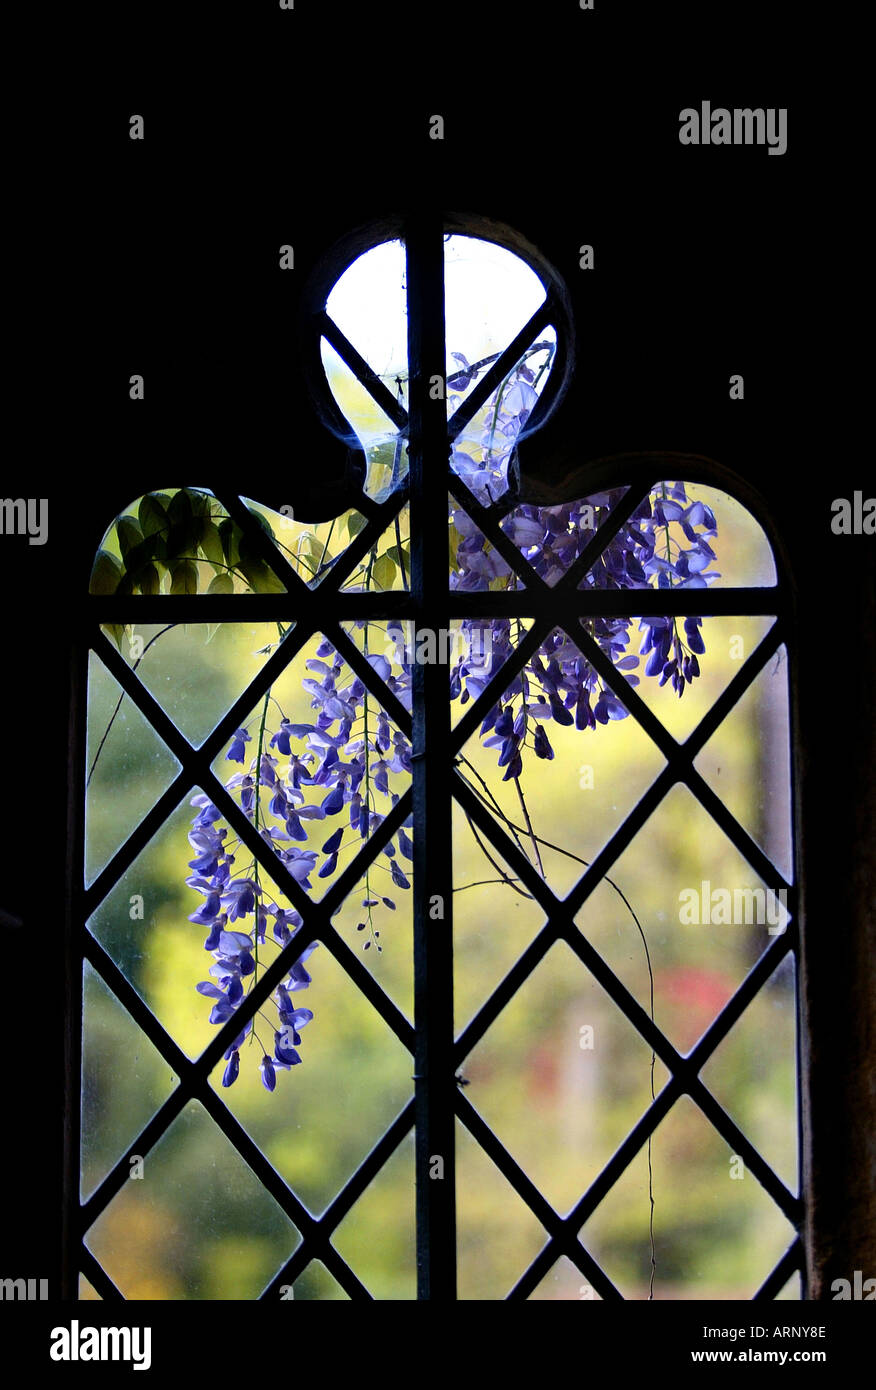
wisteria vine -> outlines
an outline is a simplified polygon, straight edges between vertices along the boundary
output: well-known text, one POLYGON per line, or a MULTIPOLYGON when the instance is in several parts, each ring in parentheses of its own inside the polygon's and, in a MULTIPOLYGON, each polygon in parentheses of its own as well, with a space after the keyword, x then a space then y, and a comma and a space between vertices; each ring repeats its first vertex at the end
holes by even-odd
MULTIPOLYGON (((249 725, 236 730, 224 757, 238 767, 224 784, 252 825, 299 885, 308 892, 383 823, 412 769, 410 742, 326 638, 307 662, 302 686, 311 699, 312 719, 295 723, 269 690, 249 725)), ((515 445, 538 399, 538 386, 553 357, 553 342, 534 343, 490 398, 452 450, 451 466, 483 506, 496 508, 502 530, 546 584, 554 584, 569 570, 627 491, 620 487, 560 505, 506 504, 515 445)), ((195 988, 211 1002, 210 1022, 218 1026, 232 1019, 268 962, 268 950, 287 947, 303 924, 299 912, 274 900, 257 861, 230 832, 209 796, 197 795, 188 839, 193 852, 186 884, 204 899, 188 920, 208 931, 203 946, 211 958, 208 974, 195 988)), ((230 519, 212 513, 208 493, 184 489, 142 498, 138 522, 126 515, 116 524, 122 561, 102 549, 92 577, 92 592, 198 592, 198 561, 209 561, 215 572, 210 591, 233 592, 235 581, 251 588, 277 587, 271 574, 230 519)), ((544 871, 521 780, 527 757, 553 760, 550 724, 588 731, 628 715, 627 708, 568 634, 557 628, 541 642, 479 726, 482 745, 496 752, 504 781, 514 782, 537 869, 544 871)), ((705 588, 714 578, 716 519, 709 505, 688 497, 683 481, 657 483, 582 579, 581 589, 705 588)), ((641 617, 601 617, 582 620, 583 629, 632 687, 644 676, 672 686, 679 697, 700 674, 699 658, 705 652, 700 618, 641 617)), ((318 945, 312 942, 225 1052, 224 1086, 233 1085, 240 1073, 240 1051, 247 1037, 257 1046, 262 1083, 273 1092, 278 1072, 300 1064, 301 1031, 314 1016, 294 998, 312 983, 305 963, 318 945)), ((512 654, 525 632, 517 618, 468 619, 461 624, 459 655, 449 665, 449 696, 463 704, 478 697, 512 654)), ((486 593, 517 587, 517 573, 461 506, 448 504, 451 590, 486 593)), ((364 874, 359 931, 365 933, 364 949, 381 951, 379 913, 396 911, 395 894, 411 889, 404 863, 413 859, 411 816, 364 874)), ((414 657, 400 622, 357 621, 365 659, 404 708, 412 709, 414 657)), ((385 588, 396 570, 408 588, 409 562, 396 518, 394 547, 376 544, 350 587, 385 588)), ((474 363, 454 352, 459 368, 448 380, 450 408, 497 356, 474 363)), ((310 558, 294 556, 316 579, 334 560, 312 538, 310 558)), ((480 779, 492 808, 516 835, 516 827, 463 754, 459 766, 480 779)), ((393 444, 392 485, 404 476, 403 439, 393 444)), ((278 644, 288 632, 278 623, 278 644)))
MULTIPOLYGON (((248 759, 246 745, 256 741, 244 726, 235 732, 225 758, 244 766, 225 783, 247 817, 302 889, 313 889, 312 876, 331 878, 341 855, 363 841, 386 818, 377 801, 379 795, 390 810, 401 794, 390 785, 390 775, 411 773, 411 745, 382 709, 375 709, 366 687, 324 638, 306 665, 314 674, 302 680, 315 712, 314 722, 293 723, 282 712, 276 732, 266 728, 272 693, 266 694, 259 719, 256 752, 248 759), (308 847, 319 822, 342 820, 317 849, 308 847), (316 800, 308 801, 304 789, 315 789, 316 800)), ((188 863, 193 872, 185 881, 206 899, 188 919, 210 930, 204 945, 214 958, 209 980, 198 983, 197 990, 214 1000, 209 1021, 219 1025, 231 1017, 259 975, 259 948, 267 945, 268 922, 276 946, 285 947, 303 923, 296 909, 280 907, 262 887, 258 862, 253 858, 241 875, 234 868, 239 841, 227 842, 227 827, 217 825, 219 811, 206 796, 198 795, 190 803, 198 808, 188 839, 197 856, 188 863), (230 930, 231 924, 253 916, 251 930, 230 930)), ((239 1076, 240 1048, 251 1030, 261 1050, 260 1070, 264 1086, 272 1092, 278 1071, 299 1064, 300 1029, 313 1018, 312 1010, 296 1007, 292 995, 308 987, 312 979, 303 964, 318 944, 313 942, 303 952, 273 996, 279 1027, 259 1011, 273 1032, 273 1048, 267 1050, 251 1020, 226 1051, 223 1084, 229 1087, 239 1076)), ((412 859, 411 816, 382 850, 394 888, 407 891, 411 884, 399 861, 412 859)), ((377 870, 374 865, 366 872, 360 931, 371 931, 364 948, 382 950, 373 918, 374 907, 396 910, 395 900, 386 893, 371 893, 377 870)), ((385 655, 366 652, 366 660, 408 708, 411 694, 409 679, 395 676, 385 655)))

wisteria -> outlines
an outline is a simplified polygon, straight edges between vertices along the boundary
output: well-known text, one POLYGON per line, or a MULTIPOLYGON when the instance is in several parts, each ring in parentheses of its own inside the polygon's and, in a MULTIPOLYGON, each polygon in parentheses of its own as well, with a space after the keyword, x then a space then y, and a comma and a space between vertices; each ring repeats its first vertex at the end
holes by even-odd
MULTIPOLYGON (((338 656, 330 642, 323 640, 306 666, 310 674, 301 681, 315 712, 313 722, 292 722, 281 712, 275 729, 268 728, 268 711, 274 695, 266 695, 254 737, 246 727, 235 730, 225 760, 243 765, 225 784, 250 822, 298 884, 309 892, 317 879, 334 875, 341 856, 351 851, 377 829, 400 795, 389 779, 411 773, 411 745, 376 704, 363 683, 338 656)), ((299 911, 273 901, 262 884, 262 871, 254 857, 238 871, 239 840, 229 843, 227 827, 216 825, 221 815, 208 797, 199 794, 190 803, 197 809, 188 839, 195 853, 186 883, 204 896, 204 902, 188 919, 209 931, 203 947, 213 956, 209 980, 198 983, 197 990, 212 1001, 210 1022, 219 1025, 231 1018, 263 969, 269 945, 284 948, 303 925, 299 911), (251 918, 250 930, 240 929, 251 918)), ((259 1067, 264 1088, 274 1091, 277 1071, 300 1064, 300 1031, 313 1017, 312 1011, 297 1006, 293 997, 312 982, 304 964, 317 944, 307 946, 271 999, 277 1023, 262 1009, 226 1050, 223 1084, 230 1087, 239 1075, 240 1048, 251 1031, 262 1052, 259 1067), (259 1029, 266 1024, 273 1034, 272 1050, 265 1047, 259 1029)), ((382 850, 394 890, 410 890, 410 881, 401 863, 412 859, 411 817, 382 850)), ((382 950, 372 911, 378 906, 395 911, 394 897, 371 889, 379 874, 373 866, 366 874, 360 931, 371 931, 364 947, 382 950)), ((389 660, 379 652, 365 655, 378 676, 409 706, 410 672, 394 677, 389 660)))
MULTIPOLYGON (((585 730, 628 716, 628 709, 566 633, 553 631, 481 723, 484 745, 498 748, 505 779, 520 777, 524 748, 549 761, 555 756, 545 725, 549 722, 585 730)), ((659 483, 605 548, 580 585, 583 589, 702 588, 721 575, 711 568, 716 556, 709 541, 718 535, 714 512, 702 501, 689 501, 684 482, 659 483)), ((549 585, 561 579, 593 539, 600 526, 625 495, 626 488, 616 488, 557 506, 518 505, 503 518, 502 528, 537 574, 549 585)), ((681 634, 677 618, 643 617, 639 622, 639 650, 630 651, 633 619, 596 617, 586 621, 585 630, 630 685, 639 685, 638 667, 646 655, 645 675, 671 684, 678 696, 701 673, 697 657, 705 652, 699 617, 685 617, 681 634)), ((451 464, 483 505, 495 503, 508 491, 508 472, 516 439, 537 401, 537 378, 524 360, 488 408, 488 418, 472 450, 455 449, 451 464)), ((451 672, 451 697, 465 702, 481 693, 492 676, 511 656, 524 631, 518 621, 498 618, 463 622, 463 654, 451 672)), ((516 587, 518 575, 461 507, 450 510, 458 564, 450 577, 451 588, 467 592, 516 587)))
MULTIPOLYGON (((269 718, 271 691, 249 726, 235 730, 225 759, 242 767, 225 782, 243 813, 302 889, 312 891, 315 879, 329 879, 379 825, 399 799, 398 779, 412 773, 410 744, 327 639, 307 662, 302 687, 310 698, 312 721, 269 718)), ((205 899, 188 920, 208 930, 204 946, 214 961, 197 989, 211 1001, 210 1022, 219 1025, 232 1018, 267 963, 268 948, 283 949, 303 926, 300 913, 271 899, 257 860, 247 858, 207 796, 197 796, 189 839, 193 852, 187 884, 205 899)), ((526 757, 553 760, 550 725, 593 731, 629 711, 568 633, 557 628, 543 641, 480 724, 480 737, 523 800, 521 780, 526 757)), ((683 482, 658 483, 580 582, 583 589, 703 588, 719 575, 712 569, 717 522, 708 505, 689 499, 683 482)), ((450 463, 482 505, 491 506, 507 495, 515 443, 537 401, 539 379, 550 363, 552 344, 541 342, 528 351, 487 403, 471 433, 456 444, 450 463)), ((633 633, 634 619, 593 617, 583 630, 631 686, 644 676, 672 686, 679 697, 700 672, 701 618, 643 617, 633 633)), ((619 487, 554 507, 523 504, 505 509, 501 529, 548 585, 561 580, 626 492, 619 487)), ((304 963, 316 947, 311 943, 269 1000, 226 1049, 223 1084, 230 1087, 240 1074, 240 1048, 251 1033, 264 1088, 274 1091, 278 1072, 300 1064, 301 1031, 314 1015, 294 1000, 312 982, 304 963)), ((522 625, 512 618, 465 620, 460 653, 450 668, 449 698, 464 703, 480 695, 523 636, 522 625)), ((460 506, 449 505, 451 589, 485 593, 517 586, 515 571, 460 506)), ((394 898, 373 885, 389 872, 393 892, 411 888, 403 863, 413 859, 410 817, 365 876, 359 931, 367 933, 363 948, 381 950, 374 914, 397 907, 394 898)), ((363 622, 365 660, 406 709, 411 709, 413 660, 400 623, 363 622), (382 638, 383 653, 374 652, 375 634, 382 638)), ((472 365, 458 352, 459 372, 447 380, 451 393, 466 390, 487 362, 472 365)), ((375 545, 361 585, 368 588, 380 554, 375 545)))

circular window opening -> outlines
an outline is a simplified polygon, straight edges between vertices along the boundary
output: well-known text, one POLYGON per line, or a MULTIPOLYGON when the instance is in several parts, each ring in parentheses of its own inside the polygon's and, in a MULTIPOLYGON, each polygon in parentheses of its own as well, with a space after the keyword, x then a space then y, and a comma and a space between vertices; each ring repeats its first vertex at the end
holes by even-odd
MULTIPOLYGON (((540 421, 533 418, 548 386, 557 371, 567 317, 560 297, 549 298, 550 280, 519 255, 493 240, 449 232, 444 240, 446 405, 453 443, 451 464, 486 503, 507 491, 509 465, 517 439, 540 421), (518 347, 485 396, 485 378, 517 338, 518 347)), ((366 493, 380 500, 396 487, 407 471, 406 419, 409 402, 405 242, 389 238, 358 255, 335 281, 327 296, 319 349, 325 379, 338 410, 349 425, 367 460, 366 493)))

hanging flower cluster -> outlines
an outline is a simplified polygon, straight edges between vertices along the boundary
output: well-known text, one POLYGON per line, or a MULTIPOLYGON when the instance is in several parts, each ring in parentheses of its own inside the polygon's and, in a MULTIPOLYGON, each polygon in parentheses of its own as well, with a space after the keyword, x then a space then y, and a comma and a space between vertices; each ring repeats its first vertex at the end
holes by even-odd
MULTIPOLYGON (((225 783, 245 814, 295 880, 307 891, 313 887, 313 876, 328 878, 335 873, 341 855, 357 846, 382 823, 386 813, 400 798, 390 784, 390 775, 411 773, 411 746, 380 708, 375 711, 365 686, 325 639, 306 665, 313 674, 302 680, 316 715, 313 722, 293 723, 283 715, 275 732, 266 727, 271 694, 265 698, 256 740, 245 727, 235 731, 225 758, 244 767, 225 783)), ((202 894, 205 902, 188 919, 209 930, 204 945, 215 961, 197 990, 213 1001, 209 1020, 218 1026, 233 1016, 264 964, 269 935, 280 949, 289 943, 303 923, 299 912, 271 901, 260 883, 260 867, 253 859, 242 873, 235 869, 237 842, 229 847, 227 828, 216 824, 221 814, 207 796, 199 795, 190 803, 198 809, 188 839, 195 853, 187 884, 202 894)), ((300 1029, 314 1017, 310 1010, 295 1006, 293 996, 312 982, 303 963, 316 947, 308 946, 271 999, 277 1018, 260 1015, 273 1032, 273 1049, 265 1049, 256 1024, 253 1039, 261 1044, 261 1078, 267 1090, 275 1089, 277 1071, 299 1064, 300 1029)), ((408 890, 411 883, 400 862, 413 859, 413 843, 405 828, 400 828, 382 851, 394 889, 408 890)), ((371 895, 373 868, 366 875, 361 930, 371 929, 365 946, 381 949, 373 920, 374 907, 396 908, 389 894, 371 895)), ((394 678, 389 660, 379 653, 365 658, 403 702, 410 706, 410 673, 394 678)), ((239 1074, 239 1050, 254 1025, 247 1024, 226 1052, 225 1086, 232 1085, 239 1074)))
MULTIPOLYGON (((555 757, 545 725, 549 721, 583 730, 627 717, 628 711, 567 634, 554 630, 508 687, 480 726, 484 746, 497 747, 505 780, 519 777, 525 747, 544 760, 555 757)), ((720 575, 710 567, 717 557, 710 543, 718 533, 713 511, 701 501, 689 501, 683 481, 657 484, 589 570, 580 587, 585 589, 704 588, 720 575)), ((501 528, 544 582, 552 586, 566 574, 627 490, 619 487, 557 506, 519 505, 504 517, 501 528)), ((705 652, 698 616, 683 619, 683 637, 674 618, 646 617, 639 620, 639 651, 631 651, 631 617, 586 619, 584 629, 631 685, 638 685, 640 658, 648 657, 644 675, 671 683, 678 696, 701 673, 697 657, 705 652)), ((497 501, 507 490, 507 477, 515 441, 537 401, 537 380, 525 360, 487 411, 487 422, 465 450, 456 449, 450 461, 482 505, 497 501)), ((451 697, 465 701, 480 694, 492 676, 513 653, 512 619, 464 620, 464 653, 451 672, 451 697)), ((452 590, 479 592, 516 587, 515 571, 462 508, 450 513, 458 563, 449 576, 452 590)), ((514 621, 516 641, 523 635, 522 625, 514 621)), ((465 363, 467 385, 474 370, 465 363)))

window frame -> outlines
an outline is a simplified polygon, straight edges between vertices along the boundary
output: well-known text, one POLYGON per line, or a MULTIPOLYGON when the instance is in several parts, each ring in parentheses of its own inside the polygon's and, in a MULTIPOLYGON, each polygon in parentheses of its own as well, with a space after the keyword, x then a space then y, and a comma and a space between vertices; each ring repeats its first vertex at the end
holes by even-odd
MULTIPOLYGON (((103 1298, 123 1297, 83 1242, 88 1227, 127 1180, 132 1155, 144 1155, 191 1098, 199 1101, 302 1234, 301 1244, 260 1296, 270 1300, 314 1258, 322 1261, 351 1298, 370 1298, 368 1291, 331 1244, 331 1233, 412 1127, 416 1138, 418 1299, 456 1300, 454 1128, 458 1117, 545 1227, 547 1244, 507 1294, 525 1299, 559 1256, 566 1254, 604 1299, 621 1296, 577 1235, 585 1220, 681 1095, 689 1094, 787 1216, 798 1233, 753 1298, 771 1299, 797 1269, 807 1290, 801 1233, 806 1215, 802 1194, 790 1192, 698 1078, 700 1069, 787 952, 799 962, 799 836, 794 835, 794 875, 788 884, 693 768, 695 756, 780 645, 786 646, 792 707, 796 674, 795 597, 780 541, 753 489, 709 459, 659 452, 598 460, 580 472, 580 496, 614 479, 630 488, 562 582, 548 589, 500 528, 503 504, 485 509, 449 467, 445 401, 429 392, 429 382, 445 372, 443 246, 449 223, 435 210, 406 220, 410 378, 409 478, 385 503, 362 503, 368 520, 326 582, 311 591, 276 550, 237 494, 217 488, 214 495, 287 586, 287 595, 246 595, 246 619, 294 618, 296 626, 199 748, 192 748, 100 630, 101 624, 131 621, 234 622, 243 596, 86 597, 74 653, 72 723, 74 735, 67 873, 68 1031, 63 1296, 75 1299, 80 1269, 103 1298), (227 1046, 311 941, 319 939, 332 953, 414 1057, 415 1094, 319 1219, 309 1213, 210 1086, 209 1076, 227 1046), (670 1070, 670 1079, 570 1214, 557 1214, 481 1118, 456 1083, 461 1062, 556 940, 565 940, 670 1070), (194 1063, 183 1055, 85 925, 93 909, 189 790, 203 789, 300 912, 305 924, 194 1063), (690 1054, 680 1055, 577 930, 574 914, 675 782, 684 782, 770 888, 787 891, 789 927, 771 943, 690 1054), (560 902, 453 771, 455 754, 539 642, 557 625, 567 631, 663 753, 667 764, 569 895, 560 902), (229 736, 309 637, 320 631, 413 741, 412 786, 321 901, 316 904, 282 868, 210 768, 229 736), (579 591, 576 584, 655 482, 672 468, 687 480, 720 486, 744 504, 767 533, 778 570, 775 589, 579 591), (773 626, 690 737, 679 745, 575 621, 584 615, 776 615, 773 626), (97 970, 180 1079, 171 1095, 85 1203, 79 1202, 79 1124, 83 962, 97 970), (95 652, 181 764, 178 775, 96 880, 84 887, 85 742, 89 651, 95 652), (459 1038, 453 1028, 452 873, 451 809, 457 801, 545 910, 545 925, 459 1038), (445 669, 439 664, 415 667, 413 713, 403 710, 341 628, 341 619, 397 617, 438 632, 462 617, 530 617, 534 624, 516 653, 452 729, 445 669), (331 926, 331 913, 411 812, 414 816, 414 1028, 331 926), (437 524, 450 492, 527 585, 504 594, 457 594, 448 589, 446 528, 437 524), (410 504, 412 573, 409 593, 344 594, 338 588, 406 501, 410 504), (428 908, 436 895, 444 900, 444 920, 433 922, 428 908), (443 1181, 429 1176, 435 1156, 443 1158, 443 1181)), ((450 423, 461 429, 507 370, 516 338, 450 423)), ((801 1109, 801 989, 797 969, 798 1127, 801 1109)), ((791 736, 791 793, 796 823, 796 767, 791 736)))

